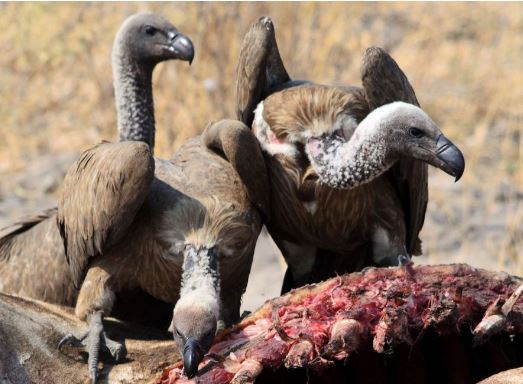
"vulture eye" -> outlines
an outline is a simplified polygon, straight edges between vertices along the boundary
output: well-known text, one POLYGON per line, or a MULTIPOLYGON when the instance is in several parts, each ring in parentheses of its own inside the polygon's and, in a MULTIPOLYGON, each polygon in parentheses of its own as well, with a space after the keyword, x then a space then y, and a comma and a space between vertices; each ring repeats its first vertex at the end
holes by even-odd
POLYGON ((183 335, 181 333, 178 329, 175 328, 175 332, 176 336, 177 336, 182 339, 184 339, 183 335))
POLYGON ((412 128, 409 128, 409 135, 412 137, 416 138, 420 138, 425 135, 424 134, 420 129, 414 127, 410 127, 412 128))
POLYGON ((147 25, 145 28, 145 31, 148 35, 153 36, 154 36, 157 31, 156 28, 155 28, 151 26, 147 25))

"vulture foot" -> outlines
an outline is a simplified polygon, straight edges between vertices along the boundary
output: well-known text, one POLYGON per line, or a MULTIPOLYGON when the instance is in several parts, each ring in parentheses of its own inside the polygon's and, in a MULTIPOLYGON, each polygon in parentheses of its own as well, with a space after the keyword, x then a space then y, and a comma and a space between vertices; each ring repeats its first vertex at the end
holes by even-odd
POLYGON ((89 353, 88 362, 89 376, 93 384, 97 383, 97 367, 99 359, 99 352, 102 350, 110 354, 116 363, 122 362, 125 357, 127 352, 124 345, 107 337, 102 324, 102 315, 99 311, 92 314, 89 318, 89 329, 79 337, 77 337, 71 334, 67 335, 59 342, 58 348, 61 352, 64 346, 69 346, 75 348, 80 348, 85 350, 89 353))
POLYGON ((400 266, 405 266, 409 264, 410 264, 411 260, 409 256, 400 254, 400 255, 397 256, 398 264, 400 266))

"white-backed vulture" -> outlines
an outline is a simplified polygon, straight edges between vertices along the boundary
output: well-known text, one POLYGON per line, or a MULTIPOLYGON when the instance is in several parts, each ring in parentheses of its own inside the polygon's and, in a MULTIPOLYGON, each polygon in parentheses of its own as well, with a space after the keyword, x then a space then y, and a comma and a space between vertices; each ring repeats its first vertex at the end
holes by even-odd
MULTIPOLYGON (((262 153, 249 128, 239 121, 224 120, 210 125, 206 130, 220 138, 220 148, 226 156, 239 164, 252 160, 254 165, 248 168, 236 167, 214 152, 208 150, 199 136, 186 142, 170 160, 153 158, 154 132, 154 116, 151 77, 155 62, 139 60, 123 67, 133 67, 136 71, 115 73, 118 125, 121 141, 117 143, 104 142, 84 152, 66 175, 58 210, 58 222, 74 284, 81 287, 74 312, 79 318, 88 322, 88 330, 79 337, 67 335, 59 344, 84 345, 88 348, 90 377, 95 381, 99 349, 104 348, 118 361, 125 355, 124 346, 108 338, 103 330, 102 317, 111 314, 118 293, 138 289, 161 301, 175 305, 172 318, 174 338, 184 362, 185 371, 190 378, 196 374, 199 363, 210 346, 219 323, 229 325, 238 320, 241 298, 246 287, 257 237, 261 229, 260 212, 269 212, 263 204, 251 205, 250 191, 255 194, 268 183, 262 153)), ((120 61, 130 60, 126 47, 116 43, 113 52, 113 66, 118 69, 120 61)), ((124 38, 128 29, 137 27, 137 19, 124 23, 115 40, 134 45, 135 38, 128 40, 124 38)), ((147 39, 162 35, 162 26, 148 24, 155 30, 146 29, 147 39)))
MULTIPOLYGON (((245 289, 255 243, 260 227, 259 214, 250 204, 243 184, 230 164, 201 145, 198 137, 183 147, 171 161, 152 158, 155 125, 151 78, 154 67, 158 62, 171 59, 192 60, 194 53, 192 43, 163 18, 154 14, 138 14, 126 20, 117 34, 113 47, 113 67, 120 143, 103 143, 85 152, 66 175, 58 216, 55 209, 7 228, 0 244, 2 255, 1 283, 3 290, 63 304, 73 304, 80 288, 75 312, 79 318, 88 320, 90 332, 78 339, 69 334, 60 344, 82 342, 88 346, 90 376, 96 381, 96 366, 100 344, 118 360, 126 354, 123 346, 105 337, 101 320, 104 314, 110 314, 122 292, 127 293, 127 302, 135 298, 128 293, 143 291, 164 302, 175 304, 174 320, 180 350, 185 357, 189 373, 197 368, 198 361, 210 343, 219 319, 228 324, 238 319, 241 295, 245 289)), ((244 145, 242 130, 257 148, 248 128, 235 121, 224 121, 208 128, 226 126, 224 138, 232 137, 237 144, 244 145)), ((247 144, 251 158, 253 149, 247 144)))
MULTIPOLYGON (((74 306, 78 292, 73 283, 69 267, 66 261, 64 246, 56 222, 58 208, 54 207, 20 219, 16 222, 0 230, 0 291, 63 305, 74 306)), ((119 131, 121 141, 139 139, 140 124, 151 124, 147 128, 148 142, 154 143, 154 117, 145 119, 153 109, 150 79, 155 62, 173 59, 192 61, 194 53, 191 41, 177 31, 175 27, 158 15, 144 13, 136 15, 128 20, 135 20, 135 25, 129 28, 120 30, 120 35, 115 39, 113 63, 114 87, 117 94, 117 111, 120 119, 131 122, 130 126, 119 131), (132 97, 137 96, 129 90, 132 84, 136 89, 149 94, 150 105, 142 105, 140 110, 134 110, 128 105, 133 106, 132 97), (140 36, 150 36, 150 41, 140 36), (136 117, 130 118, 133 113, 136 117)))
POLYGON ((358 270, 367 265, 391 265, 411 255, 421 255, 421 242, 418 236, 423 224, 428 197, 427 186, 427 162, 460 179, 464 169, 464 159, 460 151, 441 132, 434 122, 420 109, 414 92, 406 77, 393 59, 380 48, 369 48, 365 54, 362 70, 363 88, 326 86, 303 81, 291 81, 284 67, 276 45, 274 27, 269 17, 261 17, 250 29, 243 41, 237 73, 237 96, 238 118, 248 124, 254 115, 253 131, 263 148, 271 185, 271 221, 266 225, 289 265, 282 291, 340 273, 358 270))

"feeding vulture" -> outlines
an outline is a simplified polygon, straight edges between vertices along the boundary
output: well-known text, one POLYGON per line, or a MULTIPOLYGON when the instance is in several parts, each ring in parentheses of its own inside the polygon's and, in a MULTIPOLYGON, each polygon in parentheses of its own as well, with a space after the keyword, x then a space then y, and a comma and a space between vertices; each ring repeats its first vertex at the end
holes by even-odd
POLYGON ((305 81, 292 81, 286 71, 277 48, 273 23, 268 17, 261 17, 249 30, 242 44, 237 72, 237 116, 247 124, 253 123, 253 132, 262 147, 269 174, 271 197, 271 220, 267 224, 268 230, 285 257, 288 267, 284 280, 283 291, 340 273, 358 270, 368 265, 397 265, 398 261, 421 253, 419 234, 423 224, 428 199, 427 182, 427 163, 435 166, 459 179, 464 171, 464 159, 458 148, 448 140, 425 112, 421 110, 411 85, 395 61, 380 48, 369 48, 365 53, 362 71, 363 88, 356 87, 320 85, 305 81))
MULTIPOLYGON (((121 292, 140 289, 157 299, 174 304, 173 321, 174 337, 188 375, 193 376, 203 355, 210 346, 219 322, 229 325, 239 319, 240 300, 246 286, 257 236, 261 228, 260 211, 269 212, 264 205, 251 205, 250 192, 254 195, 268 182, 262 180, 265 170, 261 151, 249 128, 239 121, 225 120, 210 125, 207 129, 220 137, 220 148, 233 165, 254 158, 255 165, 246 169, 232 165, 221 156, 207 149, 198 137, 191 139, 169 160, 153 158, 155 126, 151 78, 153 69, 158 62, 175 58, 192 60, 193 50, 190 40, 182 35, 169 23, 158 15, 140 14, 128 19, 119 30, 113 46, 113 68, 120 143, 104 142, 84 152, 66 175, 58 209, 57 220, 69 269, 69 279, 80 289, 75 309, 76 316, 88 323, 87 331, 78 337, 67 335, 59 344, 85 345, 89 353, 89 370, 92 380, 96 382, 96 367, 100 348, 106 349, 118 361, 125 356, 125 346, 108 338, 103 329, 102 318, 111 313, 121 292), (249 178, 252 171, 258 178, 249 178)), ((37 274, 33 272, 33 279, 46 278, 37 274)))

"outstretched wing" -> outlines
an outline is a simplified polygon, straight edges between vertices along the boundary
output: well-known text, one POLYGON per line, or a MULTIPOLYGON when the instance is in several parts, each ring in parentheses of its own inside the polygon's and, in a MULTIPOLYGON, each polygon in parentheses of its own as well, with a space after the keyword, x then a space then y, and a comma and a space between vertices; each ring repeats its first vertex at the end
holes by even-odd
POLYGON ((237 172, 246 188, 251 203, 263 214, 265 221, 270 220, 270 186, 268 173, 262 152, 258 141, 250 129, 240 121, 225 119, 208 125, 202 135, 202 139, 205 146, 210 149, 221 152, 237 172))
POLYGON ((245 36, 241 48, 237 71, 237 115, 238 119, 250 127, 254 117, 253 112, 259 102, 268 95, 270 89, 289 81, 290 79, 281 59, 275 37, 274 25, 269 17, 260 17, 252 26, 245 36))
POLYGON ((58 210, 58 223, 65 248, 66 256, 76 285, 79 285, 85 274, 89 258, 103 254, 105 250, 119 242, 129 227, 147 195, 154 176, 154 160, 146 143, 130 142, 109 143, 104 142, 84 152, 76 163, 71 167, 66 175, 58 210))
MULTIPOLYGON (((419 237, 424 221, 428 199, 428 167, 426 163, 417 160, 404 158, 397 162, 388 173, 397 189, 400 200, 402 204, 407 222, 407 237, 406 242, 409 254, 417 255, 421 254, 421 242, 419 237)), ((365 54, 362 69, 362 81, 365 91, 366 98, 371 110, 388 103, 395 101, 404 101, 419 106, 415 93, 407 78, 392 57, 380 48, 370 47, 365 54)))

